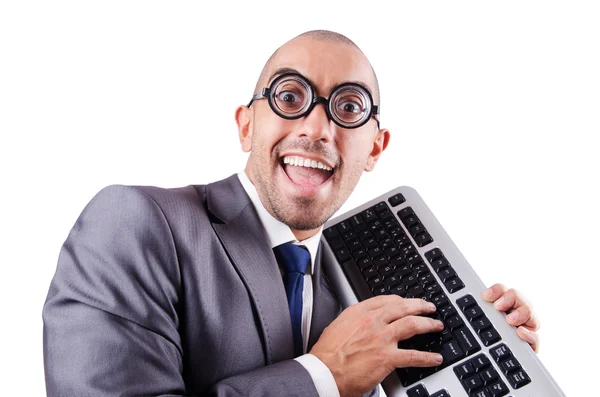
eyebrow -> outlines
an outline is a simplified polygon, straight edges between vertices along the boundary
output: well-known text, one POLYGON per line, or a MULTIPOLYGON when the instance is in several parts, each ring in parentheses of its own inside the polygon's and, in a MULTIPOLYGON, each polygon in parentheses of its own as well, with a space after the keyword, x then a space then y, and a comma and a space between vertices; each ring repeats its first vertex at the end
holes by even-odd
MULTIPOLYGON (((288 73, 294 73, 299 75, 306 79, 313 88, 317 86, 307 77, 297 70, 293 68, 287 67, 281 67, 276 69, 271 76, 268 81, 267 86, 270 86, 272 82, 277 76, 288 73)), ((364 87, 368 90, 371 95, 374 95, 368 84, 358 80, 348 81, 342 83, 349 83, 358 84, 364 87)), ((338 85, 340 84, 336 84, 336 86, 338 85)))

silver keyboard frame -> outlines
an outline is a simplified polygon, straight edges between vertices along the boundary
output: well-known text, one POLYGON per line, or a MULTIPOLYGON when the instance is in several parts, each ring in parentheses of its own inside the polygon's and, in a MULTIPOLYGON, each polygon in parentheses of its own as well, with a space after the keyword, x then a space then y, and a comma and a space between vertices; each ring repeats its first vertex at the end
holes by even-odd
MULTIPOLYGON (((454 367, 482 353, 486 355, 510 391, 507 397, 564 397, 564 394, 529 345, 518 337, 515 327, 508 324, 505 319, 506 315, 495 309, 492 303, 481 300, 480 293, 487 288, 453 242, 415 189, 407 186, 401 186, 343 214, 331 219, 324 226, 324 230, 373 206, 381 201, 385 201, 442 288, 452 302, 465 323, 470 324, 456 304, 456 300, 464 295, 471 294, 503 339, 488 347, 484 346, 476 332, 469 324, 468 326, 480 344, 481 350, 416 383, 403 388, 394 370, 381 384, 388 397, 407 397, 406 390, 422 383, 430 394, 443 389, 447 390, 452 397, 469 396, 453 371, 454 367), (496 362, 489 353, 490 349, 502 343, 506 343, 531 379, 530 383, 517 390, 513 389, 496 362), (465 285, 463 289, 450 294, 433 269, 424 254, 435 247, 439 247, 465 285), (396 213, 402 209, 410 205, 434 241, 420 248, 417 244, 396 213), (387 199, 400 192, 407 201, 392 208, 387 199)), ((323 235, 324 258, 323 265, 344 308, 373 296, 357 266, 351 266, 343 270, 323 235)))

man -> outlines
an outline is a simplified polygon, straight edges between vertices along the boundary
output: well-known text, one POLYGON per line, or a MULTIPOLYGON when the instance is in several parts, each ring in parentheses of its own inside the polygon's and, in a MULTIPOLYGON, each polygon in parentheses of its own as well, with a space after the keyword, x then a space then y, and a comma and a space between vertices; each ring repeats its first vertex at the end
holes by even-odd
MULTIPOLYGON (((379 104, 379 90, 374 71, 363 53, 346 37, 325 30, 303 33, 279 48, 269 60, 260 76, 252 102, 235 110, 242 150, 250 153, 245 172, 208 185, 169 189, 151 187, 111 186, 102 190, 85 208, 65 242, 44 309, 44 353, 48 396, 180 396, 184 395, 251 396, 357 396, 371 392, 395 367, 440 365, 439 354, 397 349, 397 343, 416 334, 442 331, 442 323, 422 315, 436 310, 424 301, 390 295, 369 299, 342 311, 321 264, 320 238, 322 225, 347 199, 363 171, 371 171, 390 140, 390 131, 379 128, 376 108, 379 104), (291 258, 304 257, 303 270, 290 270, 291 258)), ((497 309, 517 313, 510 323, 519 326, 519 335, 537 349, 537 320, 529 306, 518 293, 495 284, 483 298, 496 302, 497 309)))

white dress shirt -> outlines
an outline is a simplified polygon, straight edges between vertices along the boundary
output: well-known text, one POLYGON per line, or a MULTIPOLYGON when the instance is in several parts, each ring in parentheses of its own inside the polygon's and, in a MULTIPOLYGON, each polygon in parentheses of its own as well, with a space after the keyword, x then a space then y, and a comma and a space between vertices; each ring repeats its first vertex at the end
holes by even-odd
MULTIPOLYGON (((243 187, 250 198, 268 237, 271 248, 289 242, 306 247, 310 254, 310 264, 304 277, 304 288, 302 294, 302 323, 301 328, 303 344, 303 352, 306 353, 308 344, 313 305, 313 292, 311 276, 313 272, 316 255, 319 245, 322 229, 311 237, 302 241, 298 241, 288 226, 273 217, 263 206, 255 187, 249 179, 244 170, 237 174, 243 187)), ((319 359, 315 355, 305 354, 295 358, 309 373, 320 397, 339 397, 339 391, 329 368, 319 359)))

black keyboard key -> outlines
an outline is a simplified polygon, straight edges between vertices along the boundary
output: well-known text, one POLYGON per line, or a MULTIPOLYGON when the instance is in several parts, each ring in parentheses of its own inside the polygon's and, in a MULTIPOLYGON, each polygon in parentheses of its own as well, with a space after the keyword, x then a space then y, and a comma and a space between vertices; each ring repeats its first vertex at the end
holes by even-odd
POLYGON ((368 253, 371 258, 375 258, 379 256, 383 255, 383 252, 377 245, 372 248, 368 249, 368 253))
POLYGON ((429 397, 429 394, 424 386, 425 385, 420 384, 407 390, 407 396, 410 397, 429 397))
POLYGON ((371 266, 362 271, 363 276, 367 281, 374 278, 379 277, 379 275, 375 267, 371 266))
POLYGON ((424 246, 433 242, 433 239, 430 234, 427 231, 423 233, 418 235, 414 238, 416 243, 419 247, 424 247, 424 246))
POLYGON ((457 313, 453 306, 449 305, 448 306, 442 307, 437 310, 440 315, 441 315, 443 319, 446 319, 457 314, 455 313, 457 313))
POLYGON ((420 222, 419 218, 416 215, 412 214, 414 215, 410 215, 404 218, 402 218, 402 221, 406 228, 410 230, 411 227, 416 225, 420 223, 420 222))
POLYGON ((517 389, 522 387, 531 382, 531 380, 524 370, 520 370, 511 374, 506 376, 509 382, 514 389, 517 389))
POLYGON ((367 227, 366 223, 363 218, 359 215, 357 214, 350 218, 350 224, 355 232, 359 232, 365 230, 367 227))
POLYGON ((470 397, 491 397, 491 395, 489 391, 485 388, 480 390, 479 390, 472 394, 470 394, 470 397))
POLYGON ((432 397, 451 397, 449 393, 445 390, 441 390, 437 392, 436 392, 430 396, 432 397))
POLYGON ((336 256, 339 262, 342 263, 348 260, 349 259, 351 259, 351 255, 349 250, 346 248, 342 248, 340 249, 335 251, 336 256))
POLYGON ((407 264, 405 260, 400 256, 396 256, 395 258, 392 258, 390 262, 391 264, 392 265, 397 268, 404 266, 407 264))
POLYGON ((467 356, 472 354, 482 349, 472 334, 466 327, 461 327, 453 332, 454 339, 456 339, 464 352, 465 352, 467 356))
POLYGON ((362 244, 368 251, 368 249, 372 249, 378 247, 378 243, 374 236, 364 240, 362 240, 362 244))
POLYGON ((422 286, 426 287, 436 282, 436 281, 432 274, 427 270, 427 272, 419 275, 419 282, 420 282, 422 286))
MULTIPOLYGON (((435 305, 438 310, 443 307, 449 305, 449 300, 443 293, 432 298, 431 301, 435 305)), ((461 322, 462 324, 462 319, 461 322)))
POLYGON ((414 267, 422 264, 427 268, 423 261, 422 260, 419 254, 415 253, 411 255, 410 255, 405 258, 408 264, 414 268, 414 267))
POLYGON ((372 290, 374 290, 384 286, 382 278, 378 276, 378 277, 372 279, 367 282, 367 283, 372 290))
POLYGON ((465 379, 475 374, 475 370, 471 362, 467 361, 455 367, 454 366, 454 371, 458 378, 461 380, 465 379))
POLYGON ((443 255, 442 251, 438 248, 435 248, 425 253, 425 256, 427 260, 431 263, 435 260, 441 257, 443 257, 443 255))
POLYGON ((491 364, 489 360, 485 355, 481 354, 479 355, 473 359, 471 361, 476 372, 479 372, 486 368, 488 368, 491 364))
POLYGON ((444 283, 447 281, 456 277, 456 272, 450 267, 447 268, 437 273, 440 278, 444 283))
POLYGON ((391 259, 397 257, 400 253, 399 249, 396 247, 392 245, 390 247, 385 249, 384 253, 387 258, 391 259))
POLYGON ((414 212, 411 207, 407 207, 401 210, 397 213, 401 220, 406 217, 413 215, 414 215, 414 212))
POLYGON ((432 261, 431 264, 435 272, 438 273, 449 267, 450 265, 448 261, 445 257, 441 257, 432 261))
POLYGON ((388 287, 386 287, 385 285, 374 289, 372 290, 374 296, 385 295, 390 294, 388 287))
POLYGON ((462 350, 459 345, 456 341, 452 341, 445 343, 442 347, 440 353, 443 357, 443 366, 449 365, 459 360, 465 356, 464 352, 462 350))
POLYGON ((460 278, 456 277, 444 283, 444 284, 449 293, 453 293, 460 290, 464 288, 464 284, 460 278))
POLYGON ((464 313, 467 319, 471 322, 476 319, 484 315, 483 310, 477 305, 465 310, 464 313))
POLYGON ((400 276, 402 278, 408 277, 412 275, 413 275, 412 269, 411 269, 409 265, 404 265, 404 266, 396 268, 396 274, 400 276))
POLYGON ((341 238, 342 237, 337 236, 328 240, 330 246, 334 251, 339 249, 345 247, 345 245, 341 238))
POLYGON ((358 260, 357 259, 357 264, 360 270, 362 271, 369 267, 373 264, 370 258, 368 257, 364 257, 358 260))
POLYGON ((373 259, 373 263, 376 268, 379 269, 389 266, 390 264, 386 257, 383 255, 379 256, 377 256, 377 257, 373 259))
POLYGON ((371 221, 377 220, 378 218, 375 211, 372 209, 368 209, 362 212, 363 219, 368 223, 371 221))
POLYGON ((464 324, 463 320, 457 315, 453 315, 455 316, 451 316, 445 320, 445 323, 450 330, 453 331, 463 326, 464 324))
POLYGON ((479 372, 479 375, 483 382, 485 386, 489 385, 495 381, 499 378, 497 371, 492 367, 490 365, 490 367, 483 370, 479 372))
POLYGON ((368 257, 368 255, 365 249, 364 248, 360 248, 362 249, 355 250, 351 252, 351 254, 355 260, 359 260, 363 258, 368 257))
POLYGON ((456 300, 456 302, 461 311, 465 311, 465 310, 474 306, 478 304, 477 303, 475 299, 474 299, 472 295, 466 295, 456 300))
POLYGON ((341 235, 342 234, 353 231, 348 220, 344 220, 337 224, 337 228, 341 235))
POLYGON ((495 361, 499 362, 512 356, 512 353, 508 347, 504 344, 501 344, 491 349, 490 350, 490 354, 495 361))
POLYGON ((357 233, 356 232, 357 237, 362 241, 373 237, 370 231, 371 230, 363 230, 357 233))
POLYGON ((521 369, 520 363, 514 357, 510 357, 500 362, 499 365, 501 369, 505 374, 509 374, 510 373, 518 370, 521 369))
POLYGON ((464 386, 467 393, 471 394, 482 388, 483 388, 483 383, 479 376, 475 375, 470 377, 463 381, 463 386, 464 386))
POLYGON ((393 275, 395 270, 394 269, 391 265, 387 265, 385 266, 379 267, 379 274, 383 276, 383 277, 387 277, 393 275))
POLYGON ((395 207, 405 202, 406 201, 404 197, 401 193, 399 193, 389 198, 388 201, 392 207, 395 207))
POLYGON ((419 259, 419 263, 416 263, 418 264, 412 266, 412 269, 414 273, 418 276, 420 276, 426 273, 430 273, 430 272, 426 264, 419 259))
POLYGON ((412 236, 417 236, 420 234, 425 232, 426 230, 424 226, 420 223, 418 223, 410 228, 409 231, 410 232, 412 236))
POLYGON ((418 284, 418 281, 415 275, 409 275, 409 276, 402 278, 402 284, 407 288, 409 288, 413 286, 418 284))
POLYGON ((389 288, 395 287, 395 286, 400 284, 401 282, 401 278, 394 274, 390 276, 385 278, 384 281, 384 285, 388 287, 389 288))
POLYGON ((390 293, 400 296, 404 298, 406 297, 406 288, 401 284, 399 284, 392 287, 390 287, 390 293))
POLYGON ((442 293, 442 290, 440 286, 437 282, 434 282, 434 283, 427 285, 425 289, 427 294, 431 298, 442 293))
POLYGON ((357 238, 351 238, 353 239, 348 240, 346 244, 348 248, 349 248, 351 252, 357 251, 363 249, 362 245, 360 243, 357 238))
POLYGON ((494 383, 493 383, 486 388, 489 390, 492 397, 501 397, 506 395, 510 392, 509 391, 507 387, 502 380, 500 380, 494 383))
POLYGON ((334 226, 324 230, 323 233, 327 240, 329 240, 337 236, 339 236, 339 234, 336 227, 334 226))
POLYGON ((441 332, 440 333, 441 340, 442 344, 443 344, 452 340, 453 340, 453 336, 450 330, 446 328, 441 332))
POLYGON ((471 323, 473 328, 478 334, 487 329, 491 327, 492 327, 492 325, 488 318, 484 316, 475 320, 471 323))
POLYGON ((423 288, 419 285, 415 285, 407 290, 407 296, 413 298, 422 298, 425 296, 425 292, 423 288))
POLYGON ((479 335, 481 339, 485 346, 489 346, 501 340, 499 333, 495 330, 496 329, 492 327, 482 332, 479 335))
POLYGON ((387 211, 389 211, 389 208, 386 203, 382 201, 383 202, 380 202, 373 207, 377 213, 381 213, 387 211))

